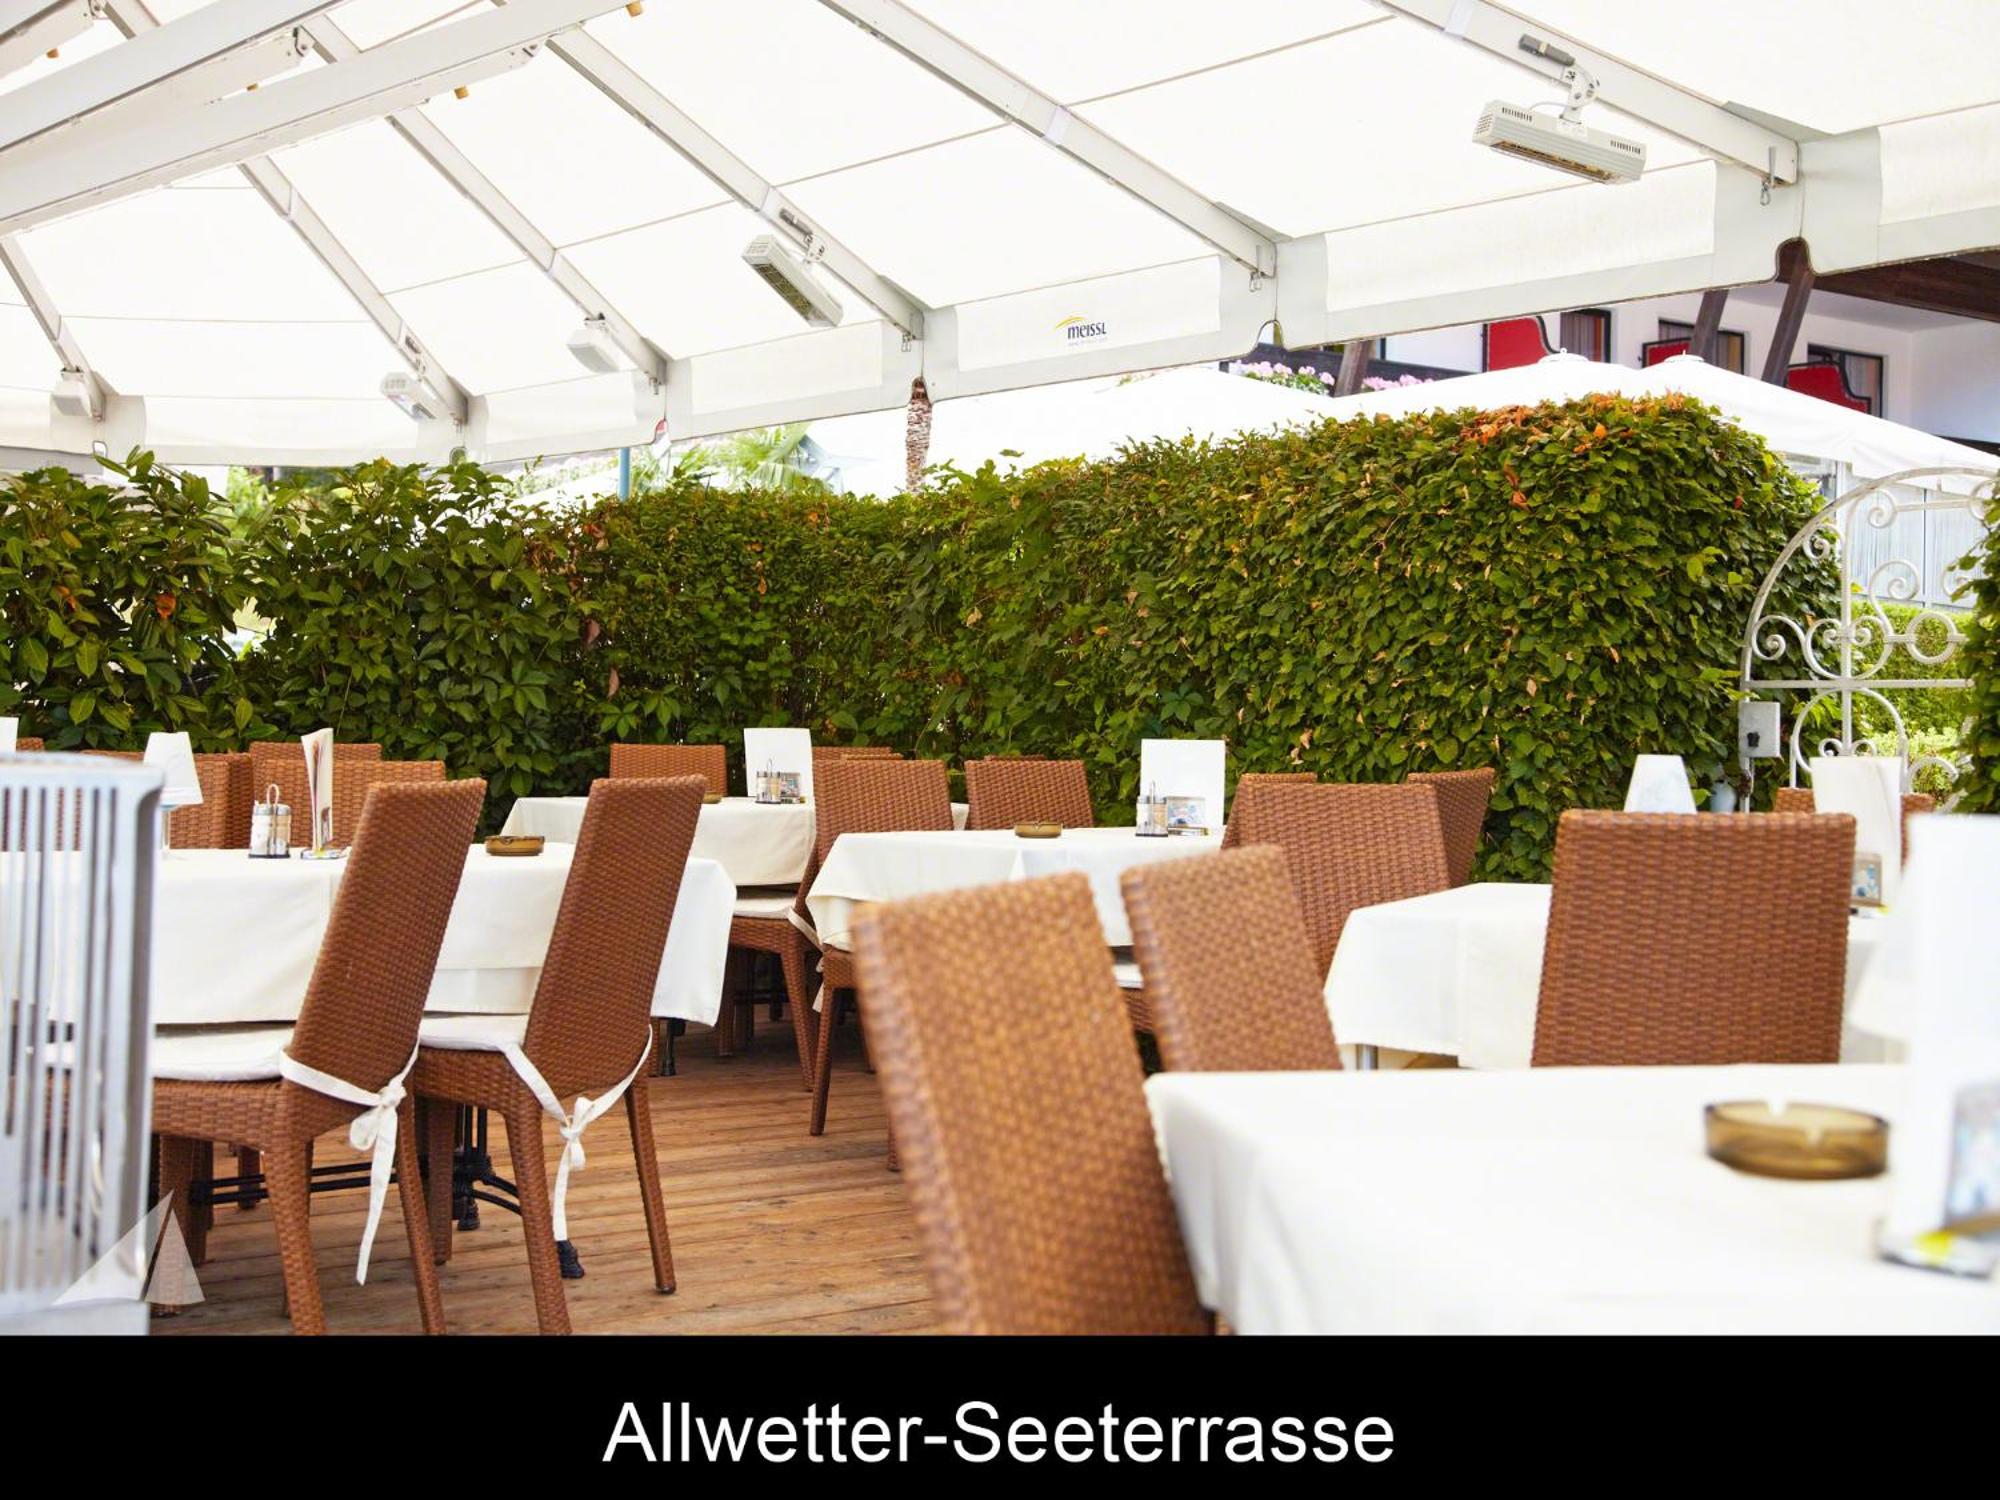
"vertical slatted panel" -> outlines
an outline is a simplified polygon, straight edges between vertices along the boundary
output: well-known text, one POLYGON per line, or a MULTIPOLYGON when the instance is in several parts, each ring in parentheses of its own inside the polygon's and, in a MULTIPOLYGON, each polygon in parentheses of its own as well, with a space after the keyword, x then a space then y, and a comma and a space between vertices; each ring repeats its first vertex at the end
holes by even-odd
POLYGON ((135 1231, 145 1216, 149 1090, 146 1068, 152 889, 159 838, 159 772, 67 755, 0 758, 0 1037, 4 1037, 5 1095, 0 1100, 0 1327, 143 1330, 146 1305, 133 1299, 55 1306, 60 1298, 116 1251, 130 1293, 142 1286, 151 1247, 135 1231))

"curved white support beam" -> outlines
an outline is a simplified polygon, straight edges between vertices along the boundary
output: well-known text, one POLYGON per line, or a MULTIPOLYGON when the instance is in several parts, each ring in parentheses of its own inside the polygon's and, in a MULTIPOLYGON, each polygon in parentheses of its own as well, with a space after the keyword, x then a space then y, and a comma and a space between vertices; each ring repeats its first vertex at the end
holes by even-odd
POLYGON ((0 267, 14 283, 65 371, 81 378, 92 423, 102 419, 111 392, 90 366, 74 336, 67 328, 53 300, 28 261, 14 236, 0 236, 0 267))

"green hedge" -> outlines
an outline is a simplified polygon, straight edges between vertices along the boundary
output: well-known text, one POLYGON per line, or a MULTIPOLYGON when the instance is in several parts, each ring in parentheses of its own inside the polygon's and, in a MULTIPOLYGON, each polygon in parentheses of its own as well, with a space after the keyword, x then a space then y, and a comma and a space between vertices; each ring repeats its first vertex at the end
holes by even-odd
POLYGON ((1975 683, 1969 694, 1969 722, 1963 746, 1970 756, 1970 772, 1961 779, 1961 811, 2000 813, 2000 524, 1993 524, 1986 533, 1982 552, 1976 557, 1982 567, 1970 586, 1970 618, 1967 644, 1961 648, 1966 674, 1975 683))
POLYGON ((1566 807, 1616 805, 1635 752, 1668 748, 1719 765, 1733 739, 1732 660, 1752 595, 1768 562, 1814 506, 1814 494, 1753 439, 1691 402, 1602 399, 1494 414, 1459 412, 1318 427, 1220 444, 1154 443, 1107 463, 1052 463, 1012 477, 984 469, 887 502, 716 495, 690 487, 599 506, 590 521, 605 534, 589 589, 602 630, 601 670, 616 670, 622 714, 664 737, 726 737, 743 722, 810 722, 822 734, 883 740, 951 759, 1008 748, 1084 758, 1104 817, 1129 822, 1139 739, 1149 735, 1226 736, 1237 771, 1301 766, 1331 777, 1385 781, 1425 767, 1494 764, 1501 770, 1484 873, 1513 879, 1545 875, 1555 820, 1566 807))
MULTIPOLYGON (((1714 766, 1730 751, 1735 649, 1757 582, 1816 497, 1755 439, 1696 404, 1670 396, 1322 425, 1277 436, 1144 445, 1106 463, 1052 462, 1020 474, 958 473, 885 501, 802 493, 715 492, 681 476, 655 492, 557 515, 468 463, 434 470, 371 464, 279 492, 268 513, 194 529, 235 570, 204 614, 214 626, 250 595, 271 630, 237 667, 217 637, 203 642, 217 682, 192 698, 212 742, 245 732, 292 734, 319 724, 494 780, 496 797, 581 788, 612 738, 718 740, 738 745, 744 724, 809 723, 823 739, 884 743, 951 759, 1009 749, 1083 758, 1105 820, 1130 821, 1141 737, 1224 736, 1237 772, 1299 766, 1339 779, 1392 780, 1421 768, 1494 764, 1500 773, 1483 873, 1511 879, 1545 875, 1556 817, 1567 807, 1616 805, 1634 753, 1669 749, 1714 766)), ((62 701, 28 684, 29 733, 62 701)))

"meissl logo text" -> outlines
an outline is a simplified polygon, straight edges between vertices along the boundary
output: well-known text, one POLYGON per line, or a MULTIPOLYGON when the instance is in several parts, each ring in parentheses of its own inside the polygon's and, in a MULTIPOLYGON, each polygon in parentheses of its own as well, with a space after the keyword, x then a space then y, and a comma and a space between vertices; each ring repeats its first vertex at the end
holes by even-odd
POLYGON ((1106 336, 1109 328, 1105 321, 1087 319, 1080 315, 1072 315, 1054 326, 1070 342, 1096 339, 1106 336))

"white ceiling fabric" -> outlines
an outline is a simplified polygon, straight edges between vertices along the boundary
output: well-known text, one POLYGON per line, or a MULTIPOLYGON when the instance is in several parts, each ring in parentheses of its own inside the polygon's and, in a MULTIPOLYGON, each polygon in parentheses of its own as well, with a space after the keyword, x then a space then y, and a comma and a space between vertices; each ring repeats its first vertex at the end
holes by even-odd
POLYGON ((353 0, 316 7, 273 0, 97 0, 103 11, 60 49, 0 73, 0 170, 0 272, 0 446, 117 452, 141 442, 178 461, 328 462, 370 455, 512 458, 755 425, 900 407, 919 373, 937 400, 1240 355, 1262 337, 1296 346, 1770 278, 1778 245, 1803 234, 1821 271, 2000 245, 2000 32, 1979 0, 1685 0, 1645 7, 1574 0, 1266 0, 1254 7, 1178 0, 648 0, 637 18, 613 0, 353 0), (1488 98, 1533 105, 1562 92, 1546 69, 1478 37, 1480 20, 1580 49, 1608 80, 1586 123, 1645 142, 1648 170, 1634 186, 1590 186, 1472 145, 1472 121, 1488 98), (81 99, 108 67, 202 26, 295 13, 258 47, 299 44, 259 75, 238 51, 10 147, 7 128, 65 89, 81 99), (833 326, 810 328, 743 264, 744 244, 766 233, 806 255, 784 216, 808 226, 815 275, 841 309, 833 326), (618 370, 591 376, 564 345, 586 316, 602 317, 618 370), (101 398, 93 417, 63 416, 47 398, 63 366, 85 368, 101 398), (392 371, 427 382, 434 416, 413 422, 379 394, 392 371), (1748 142, 1775 142, 1798 167, 1770 185, 1748 142), (286 105, 340 84, 339 114, 286 105), (419 50, 436 64, 407 79, 394 71, 419 50), (344 92, 369 67, 383 88, 344 92))

